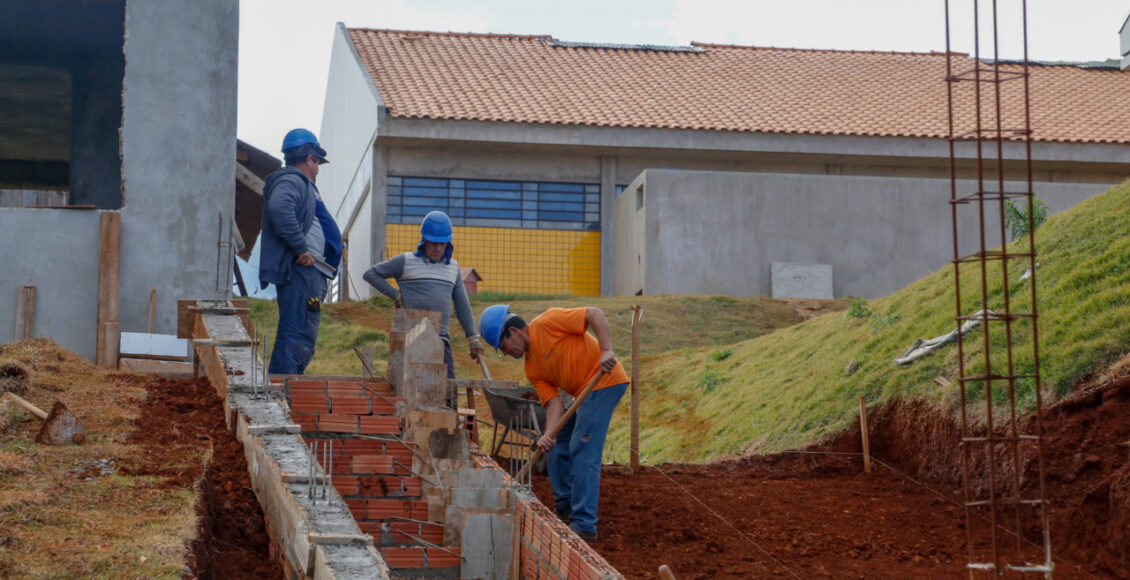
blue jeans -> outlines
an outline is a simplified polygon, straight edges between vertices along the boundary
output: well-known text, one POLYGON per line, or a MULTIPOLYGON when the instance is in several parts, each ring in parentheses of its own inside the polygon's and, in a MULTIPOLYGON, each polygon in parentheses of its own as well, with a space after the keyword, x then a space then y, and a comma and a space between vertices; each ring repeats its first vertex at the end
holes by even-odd
POLYGON ((558 434, 555 447, 547 455, 549 477, 556 504, 560 506, 569 505, 572 511, 570 527, 579 532, 590 534, 596 534, 597 512, 599 499, 602 459, 605 440, 614 409, 626 391, 627 383, 592 391, 583 403, 558 434))
POLYGON ((278 326, 268 372, 274 374, 302 374, 314 355, 320 320, 320 312, 309 311, 307 301, 313 297, 323 300, 327 286, 326 278, 313 267, 304 267, 295 265, 292 271, 290 279, 286 284, 276 285, 279 314, 278 326))
MULTIPOLYGON (((447 337, 442 337, 444 344, 444 362, 447 368, 447 379, 455 379, 454 362, 450 341, 447 337)), ((450 387, 450 382, 449 385, 447 400, 448 406, 453 409, 457 409, 458 401, 458 394, 456 389, 450 387)))

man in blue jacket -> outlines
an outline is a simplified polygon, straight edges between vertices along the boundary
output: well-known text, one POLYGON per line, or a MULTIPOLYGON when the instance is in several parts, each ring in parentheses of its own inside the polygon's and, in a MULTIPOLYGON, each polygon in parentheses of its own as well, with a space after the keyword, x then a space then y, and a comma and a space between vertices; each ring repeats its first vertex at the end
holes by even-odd
POLYGON ((286 165, 267 177, 264 188, 265 208, 262 222, 259 278, 264 289, 270 282, 276 285, 279 320, 269 367, 269 374, 302 374, 314 355, 320 320, 320 311, 329 280, 334 277, 341 258, 342 244, 340 231, 321 199, 315 181, 321 164, 327 163, 326 153, 313 133, 304 129, 294 129, 284 137, 282 149, 286 165))

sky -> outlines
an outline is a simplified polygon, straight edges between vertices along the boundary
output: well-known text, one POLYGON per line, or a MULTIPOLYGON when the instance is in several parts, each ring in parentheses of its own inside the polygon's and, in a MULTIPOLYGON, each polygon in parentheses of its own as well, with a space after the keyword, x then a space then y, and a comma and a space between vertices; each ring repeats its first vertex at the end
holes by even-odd
MULTIPOLYGON (((630 44, 687 45, 692 41, 766 47, 927 52, 946 50, 945 0, 331 0, 240 0, 238 103, 238 138, 278 157, 283 134, 299 126, 319 133, 334 30, 339 21, 350 27, 463 32, 549 35, 564 41, 630 44)), ((1130 0, 1027 0, 1029 59, 1045 61, 1096 61, 1120 56, 1119 31, 1130 12, 1130 0)), ((1000 26, 1000 58, 1022 59, 1024 43, 1019 31, 1022 0, 996 0, 1000 26)), ((973 54, 973 0, 950 0, 951 50, 973 54)), ((981 56, 993 56, 991 37, 987 32, 994 0, 979 0, 983 22, 981 56)), ((256 286, 255 269, 240 260, 249 285, 256 286)))

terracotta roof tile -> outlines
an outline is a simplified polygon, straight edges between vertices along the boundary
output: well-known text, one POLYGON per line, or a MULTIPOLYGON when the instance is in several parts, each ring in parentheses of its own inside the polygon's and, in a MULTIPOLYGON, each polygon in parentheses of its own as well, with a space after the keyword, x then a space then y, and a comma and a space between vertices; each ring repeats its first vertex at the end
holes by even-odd
MULTIPOLYGON (((941 53, 902 53, 762 48, 696 43, 691 47, 621 47, 560 43, 547 36, 444 33, 350 28, 351 37, 393 117, 621 127, 638 127, 745 132, 943 138, 948 134, 945 55, 941 53)), ((1130 71, 1042 65, 1030 67, 1033 139, 1056 142, 1130 143, 1130 115, 1116 105, 1130 90, 1130 71)), ((1004 130, 1022 127, 1023 83, 1019 80, 1003 83, 1004 130)), ((958 133, 974 129, 973 82, 954 85, 960 106, 955 117, 958 133)), ((986 83, 982 108, 986 119, 993 118, 996 104, 986 83)), ((974 60, 964 55, 953 58, 955 74, 973 69, 974 60)), ((1004 74, 1023 71, 1018 64, 1001 64, 1004 74)))

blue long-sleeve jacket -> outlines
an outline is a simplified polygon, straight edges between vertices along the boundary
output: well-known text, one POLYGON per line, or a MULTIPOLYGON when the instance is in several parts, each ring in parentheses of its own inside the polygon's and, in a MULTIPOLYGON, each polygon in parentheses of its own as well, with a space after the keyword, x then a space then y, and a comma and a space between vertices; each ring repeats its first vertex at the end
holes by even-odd
POLYGON ((259 276, 263 289, 269 283, 284 284, 289 281, 297 256, 307 251, 305 234, 316 217, 317 188, 313 182, 300 171, 291 167, 283 167, 266 177, 264 189, 265 206, 261 229, 259 276))

